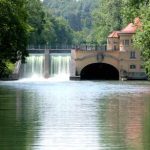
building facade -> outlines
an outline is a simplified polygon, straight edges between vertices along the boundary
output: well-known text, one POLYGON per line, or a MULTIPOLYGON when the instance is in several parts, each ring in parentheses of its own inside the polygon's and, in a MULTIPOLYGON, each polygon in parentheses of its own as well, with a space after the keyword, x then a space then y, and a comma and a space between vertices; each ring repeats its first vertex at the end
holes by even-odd
POLYGON ((103 50, 94 49, 96 50, 80 49, 72 50, 71 55, 71 66, 70 68, 71 78, 90 79, 113 79, 129 79, 138 80, 147 79, 144 68, 143 67, 143 63, 140 55, 140 51, 134 47, 133 42, 133 37, 137 30, 137 29, 141 27, 141 25, 140 21, 137 17, 134 22, 135 23, 129 23, 126 27, 119 31, 114 31, 108 36, 107 41, 107 48, 103 50))
POLYGON ((137 50, 133 44, 133 37, 137 29, 139 29, 141 25, 139 18, 134 19, 134 23, 130 23, 124 28, 120 31, 114 31, 108 36, 107 43, 107 50, 110 51, 119 51, 119 57, 120 61, 119 63, 120 77, 125 77, 128 79, 146 79, 147 77, 145 73, 145 71, 143 67, 143 63, 141 59, 140 51, 138 49, 137 50))

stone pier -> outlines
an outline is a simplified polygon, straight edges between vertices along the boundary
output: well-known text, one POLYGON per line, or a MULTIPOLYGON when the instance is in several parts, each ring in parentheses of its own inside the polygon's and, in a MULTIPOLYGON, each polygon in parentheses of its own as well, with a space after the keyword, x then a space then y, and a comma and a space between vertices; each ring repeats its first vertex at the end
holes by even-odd
POLYGON ((50 64, 50 59, 49 50, 45 50, 44 57, 45 57, 44 62, 44 76, 45 78, 49 78, 50 72, 50 66, 49 68, 50 64))

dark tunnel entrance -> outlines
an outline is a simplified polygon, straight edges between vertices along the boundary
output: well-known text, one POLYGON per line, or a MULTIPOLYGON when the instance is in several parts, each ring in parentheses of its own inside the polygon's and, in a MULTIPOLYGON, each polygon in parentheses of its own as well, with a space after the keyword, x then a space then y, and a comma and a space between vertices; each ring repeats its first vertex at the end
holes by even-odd
POLYGON ((83 68, 80 75, 81 75, 81 80, 119 80, 119 73, 117 69, 111 65, 104 63, 93 63, 95 64, 91 64, 83 68))

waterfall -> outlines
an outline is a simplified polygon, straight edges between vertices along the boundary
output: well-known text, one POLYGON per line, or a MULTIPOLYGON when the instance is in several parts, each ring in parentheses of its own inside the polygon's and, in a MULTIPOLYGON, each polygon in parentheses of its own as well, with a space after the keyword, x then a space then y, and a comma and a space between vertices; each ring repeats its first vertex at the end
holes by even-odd
POLYGON ((70 61, 71 57, 70 54, 51 54, 50 59, 51 60, 50 63, 50 76, 53 77, 61 77, 61 78, 65 77, 69 77, 70 73, 70 61))
POLYGON ((30 78, 35 77, 33 78, 38 77, 43 77, 43 73, 44 69, 43 70, 44 66, 43 68, 44 62, 44 55, 37 54, 34 54, 30 55, 28 58, 27 56, 26 62, 23 67, 23 77, 26 78, 30 78))
POLYGON ((69 79, 70 71, 70 61, 71 57, 70 54, 64 54, 60 53, 62 54, 50 54, 49 68, 45 68, 44 66, 44 62, 45 56, 41 54, 32 54, 28 57, 26 58, 26 62, 23 66, 22 73, 22 78, 31 78, 39 80, 40 77, 42 79, 44 76, 45 69, 49 70, 50 76, 50 78, 58 80, 61 79, 59 80, 69 79))

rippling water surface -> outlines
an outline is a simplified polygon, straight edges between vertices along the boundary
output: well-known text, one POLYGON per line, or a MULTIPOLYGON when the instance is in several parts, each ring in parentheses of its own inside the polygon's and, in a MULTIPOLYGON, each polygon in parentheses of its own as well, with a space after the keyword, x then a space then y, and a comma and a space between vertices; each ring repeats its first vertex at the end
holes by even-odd
POLYGON ((150 82, 121 82, 113 81, 109 82, 101 81, 61 81, 45 80, 37 81, 19 80, 21 81, 9 82, 0 82, 0 150, 149 150, 150 146, 150 82))

